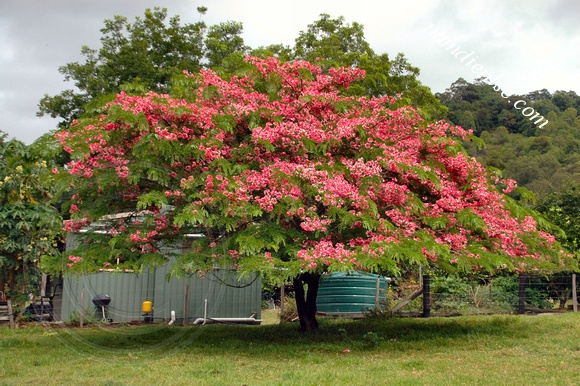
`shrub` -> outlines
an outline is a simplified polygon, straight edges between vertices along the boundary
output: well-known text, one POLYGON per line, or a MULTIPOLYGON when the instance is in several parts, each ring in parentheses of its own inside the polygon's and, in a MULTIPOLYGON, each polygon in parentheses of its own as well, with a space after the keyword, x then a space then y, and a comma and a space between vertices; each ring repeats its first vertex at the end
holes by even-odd
MULTIPOLYGON (((513 309, 517 309, 519 305, 519 278, 516 276, 495 277, 492 282, 492 291, 494 303, 504 303, 508 305, 513 309)), ((529 277, 526 283, 525 294, 525 301, 526 307, 532 308, 549 309, 553 308, 549 295, 547 284, 539 278, 535 277, 529 277)))
POLYGON ((285 322, 290 322, 298 318, 298 313, 295 299, 291 297, 285 297, 284 300, 284 312, 282 315, 282 320, 285 322))

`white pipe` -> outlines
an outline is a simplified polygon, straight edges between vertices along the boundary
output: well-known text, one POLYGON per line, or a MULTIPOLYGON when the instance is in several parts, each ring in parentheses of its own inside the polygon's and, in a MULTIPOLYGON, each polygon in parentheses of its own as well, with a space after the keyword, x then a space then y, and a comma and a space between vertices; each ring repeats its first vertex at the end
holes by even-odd
POLYGON ((192 323, 195 325, 203 324, 202 325, 214 323, 232 323, 255 324, 261 324, 262 320, 255 318, 256 313, 252 313, 251 317, 245 318, 215 318, 207 319, 207 307, 208 303, 207 299, 204 299, 204 314, 203 318, 198 318, 192 323))
POLYGON ((175 321, 175 311, 172 310, 170 314, 171 316, 171 318, 168 324, 169 326, 173 325, 173 324, 175 321))
POLYGON ((220 323, 231 323, 254 324, 261 324, 262 320, 260 319, 256 319, 253 317, 246 318, 213 318, 209 319, 203 318, 198 318, 192 323, 195 325, 203 324, 220 323))

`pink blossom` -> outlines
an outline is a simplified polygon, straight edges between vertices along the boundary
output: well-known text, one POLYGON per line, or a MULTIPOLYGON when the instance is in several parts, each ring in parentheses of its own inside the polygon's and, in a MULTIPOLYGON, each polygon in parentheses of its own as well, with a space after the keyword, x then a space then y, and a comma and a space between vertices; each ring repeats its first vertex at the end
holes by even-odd
MULTIPOLYGON (((221 262, 224 256, 243 266, 246 262, 270 264, 275 260, 271 251, 292 251, 283 257, 294 261, 296 269, 322 272, 336 268, 376 270, 380 267, 396 267, 412 258, 409 251, 418 251, 435 270, 463 262, 478 263, 473 269, 497 269, 501 264, 487 267, 483 252, 494 252, 502 264, 524 271, 549 262, 569 258, 560 248, 553 235, 540 231, 533 217, 514 218, 503 196, 515 188, 515 182, 490 175, 478 162, 461 151, 460 143, 470 132, 445 122, 424 122, 419 111, 411 106, 401 106, 400 96, 365 97, 347 96, 343 89, 364 76, 364 71, 353 68, 333 68, 326 70, 306 61, 282 62, 275 58, 248 58, 255 71, 225 79, 209 68, 192 75, 196 85, 185 100, 162 94, 130 95, 123 91, 103 109, 103 113, 90 121, 75 121, 67 131, 55 135, 65 150, 76 155, 66 170, 78 179, 71 205, 71 219, 64 223, 65 231, 77 232, 89 223, 95 199, 115 197, 108 210, 143 210, 130 225, 129 239, 140 254, 157 253, 164 242, 194 228, 223 230, 223 250, 212 240, 210 257, 221 262), (245 255, 239 252, 245 237, 255 237, 260 252, 245 255), (261 91, 263 82, 276 79, 276 89, 267 94, 261 91), (119 119, 118 109, 142 118, 134 121, 119 119), (151 165, 143 163, 142 151, 150 153, 151 165), (220 126, 223 119, 231 123, 226 130, 220 126), (254 228, 261 230, 251 235, 244 233, 254 228), (538 250, 551 252, 549 257, 539 254, 538 250), (162 211, 159 202, 168 204, 162 211)), ((119 221, 109 228, 110 235, 127 231, 119 221)))
POLYGON ((142 231, 138 230, 136 232, 130 235, 130 241, 134 243, 137 243, 141 241, 142 240, 140 235, 142 231))
POLYGON ((71 255, 69 255, 68 259, 73 263, 78 263, 82 261, 83 259, 83 258, 71 255))

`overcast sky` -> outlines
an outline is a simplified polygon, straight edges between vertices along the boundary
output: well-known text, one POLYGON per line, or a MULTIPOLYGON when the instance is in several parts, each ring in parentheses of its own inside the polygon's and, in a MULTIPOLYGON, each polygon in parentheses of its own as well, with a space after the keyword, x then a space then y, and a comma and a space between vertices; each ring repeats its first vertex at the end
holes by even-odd
POLYGON ((80 51, 82 45, 98 48, 104 19, 119 15, 127 16, 131 21, 149 7, 159 6, 167 8, 170 15, 180 14, 183 24, 199 21, 198 6, 207 6, 208 12, 202 19, 209 25, 230 20, 243 22, 245 43, 253 47, 277 43, 292 45, 299 32, 318 19, 321 13, 328 13, 333 17, 344 16, 347 22, 355 21, 364 25, 367 40, 377 53, 387 53, 392 57, 402 51, 410 62, 421 69, 420 80, 434 92, 442 92, 461 76, 470 82, 478 76, 470 68, 477 64, 508 94, 521 94, 545 88, 552 92, 559 90, 573 90, 580 94, 580 54, 580 0, 531 0, 524 2, 501 0, 407 0, 397 1, 375 0, 291 0, 156 0, 0 0, 0 130, 28 144, 56 126, 56 119, 36 117, 39 101, 44 94, 54 95, 73 86, 65 81, 57 68, 66 63, 83 60, 80 51), (462 62, 438 43, 438 39, 449 39, 468 53, 475 52, 462 62), (438 36, 429 35, 436 27, 438 36), (471 59, 477 59, 468 66, 464 65, 471 59))

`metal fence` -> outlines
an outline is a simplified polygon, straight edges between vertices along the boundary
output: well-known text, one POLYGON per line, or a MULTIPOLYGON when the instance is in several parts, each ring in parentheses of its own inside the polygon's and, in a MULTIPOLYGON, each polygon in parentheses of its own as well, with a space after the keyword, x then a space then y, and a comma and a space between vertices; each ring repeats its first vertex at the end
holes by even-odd
POLYGON ((576 275, 567 273, 548 276, 535 276, 527 275, 468 278, 434 277, 427 276, 414 278, 404 281, 392 281, 389 290, 388 303, 384 309, 400 315, 420 315, 424 316, 437 315, 492 314, 561 312, 577 310, 577 296, 576 275))

